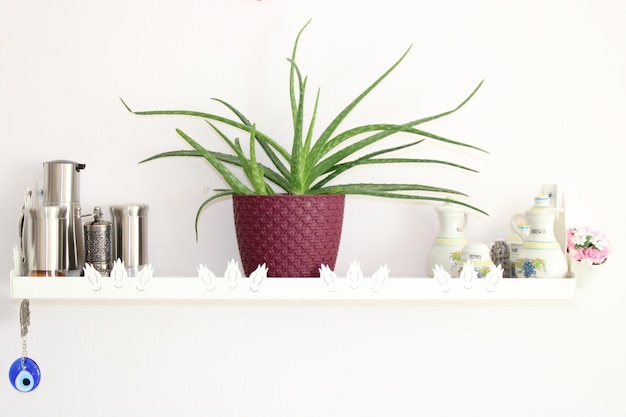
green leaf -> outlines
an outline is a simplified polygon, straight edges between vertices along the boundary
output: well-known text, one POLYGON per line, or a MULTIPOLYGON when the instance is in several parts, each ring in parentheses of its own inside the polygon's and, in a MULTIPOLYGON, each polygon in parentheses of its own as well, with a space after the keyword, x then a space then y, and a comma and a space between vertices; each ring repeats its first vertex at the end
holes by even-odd
POLYGON ((256 194, 263 195, 267 195, 268 187, 264 180, 263 168, 258 164, 256 159, 255 142, 255 126, 254 124, 250 133, 250 139, 249 141, 250 145, 249 154, 250 152, 249 169, 250 172, 249 177, 250 181, 256 192, 256 194))
POLYGON ((373 164, 436 164, 445 165, 472 172, 479 172, 469 167, 442 160, 429 159, 407 158, 366 158, 364 159, 360 159, 347 163, 338 165, 334 167, 335 169, 327 176, 311 187, 312 190, 320 188, 324 186, 333 179, 348 170, 359 166, 373 164))
MULTIPOLYGON (((157 154, 143 160, 140 163, 151 161, 162 158, 171 157, 203 157, 195 150, 179 150, 175 151, 170 151, 157 154)), ((272 182, 281 188, 286 191, 290 187, 284 178, 277 172, 266 166, 259 164, 259 166, 263 168, 263 174, 267 180, 272 182)), ((219 161, 243 168, 240 159, 235 156, 218 152, 210 151, 219 161)))
POLYGON ((470 95, 465 99, 457 106, 451 110, 431 116, 419 119, 406 123, 406 125, 414 126, 444 117, 456 112, 464 106, 478 91, 482 86, 485 80, 482 80, 474 89, 470 95))
POLYGON ((412 46, 410 46, 398 60, 375 81, 342 110, 331 122, 318 139, 312 150, 313 163, 315 163, 321 159, 324 155, 323 147, 328 140, 330 139, 334 132, 340 124, 356 106, 400 64, 404 59, 406 57, 412 46))
POLYGON ((209 151, 207 150, 180 129, 176 129, 176 132, 191 146, 216 169, 233 191, 238 194, 253 194, 253 192, 244 184, 218 159, 209 151))
POLYGON ((458 191, 445 188, 423 186, 412 184, 378 184, 367 183, 363 184, 349 184, 326 187, 315 191, 314 194, 334 194, 361 195, 388 198, 442 202, 454 203, 471 209, 486 215, 489 215, 486 212, 470 204, 448 197, 439 197, 427 195, 421 195, 401 193, 397 193, 397 191, 424 191, 465 196, 467 195, 458 191))
POLYGON ((351 155, 393 134, 400 132, 405 132, 415 134, 422 134, 411 127, 403 125, 383 124, 360 126, 349 130, 339 135, 327 144, 327 149, 324 153, 328 154, 332 148, 334 148, 346 141, 362 134, 375 131, 378 132, 343 148, 333 154, 328 155, 325 159, 310 169, 307 184, 309 185, 317 178, 330 170, 335 165, 351 155))
POLYGON ((195 219, 195 228, 196 242, 198 239, 198 225, 200 216, 204 208, 211 202, 217 199, 221 198, 235 194, 234 190, 224 190, 215 194, 203 202, 197 211, 195 219))
MULTIPOLYGON (((238 122, 229 118, 209 113, 195 111, 181 110, 164 110, 142 111, 134 111, 129 108, 123 100, 121 101, 131 113, 141 116, 160 115, 178 115, 204 119, 212 120, 234 127, 243 131, 249 133, 252 127, 241 122, 238 122)), ((281 146, 275 141, 258 130, 256 132, 257 139, 266 142, 279 152, 279 153, 285 160, 290 161, 290 154, 281 146)))
MULTIPOLYGON (((267 142, 257 134, 255 134, 255 138, 261 146, 276 168, 285 178, 289 178, 290 176, 289 170, 280 159, 272 147, 274 142, 267 142)), ((214 98, 212 99, 222 104, 232 111, 245 125, 251 127, 252 123, 239 111, 233 106, 221 99, 214 98)), ((288 153, 283 147, 275 148, 283 156, 288 153)), ((290 161, 290 157, 285 160, 290 161)))
POLYGON ((295 131, 297 124, 296 118, 297 108, 296 100, 295 83, 295 76, 297 72, 299 89, 302 90, 302 78, 296 65, 295 65, 298 46, 301 36, 304 31, 311 21, 310 18, 305 25, 301 28, 296 37, 292 51, 290 62, 289 89, 290 103, 292 111, 292 118, 295 131))

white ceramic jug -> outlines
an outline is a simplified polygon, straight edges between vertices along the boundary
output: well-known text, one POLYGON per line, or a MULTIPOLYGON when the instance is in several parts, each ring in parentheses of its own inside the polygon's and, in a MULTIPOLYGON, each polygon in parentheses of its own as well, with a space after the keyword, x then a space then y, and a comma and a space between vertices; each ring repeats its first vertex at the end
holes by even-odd
POLYGON ((427 256, 427 273, 429 277, 434 277, 433 272, 435 265, 439 265, 447 272, 452 274, 452 267, 460 261, 462 248, 468 243, 464 233, 468 221, 467 211, 455 205, 446 203, 435 208, 439 222, 439 232, 431 247, 427 256))
POLYGON ((556 218, 562 210, 550 206, 550 198, 546 195, 540 195, 535 198, 535 204, 523 214, 517 214, 512 217, 511 223, 512 229, 523 239, 523 244, 518 254, 515 267, 517 278, 563 278, 567 276, 568 270, 567 260, 554 234, 554 226, 556 218), (528 227, 519 228, 519 224, 527 224, 528 227))

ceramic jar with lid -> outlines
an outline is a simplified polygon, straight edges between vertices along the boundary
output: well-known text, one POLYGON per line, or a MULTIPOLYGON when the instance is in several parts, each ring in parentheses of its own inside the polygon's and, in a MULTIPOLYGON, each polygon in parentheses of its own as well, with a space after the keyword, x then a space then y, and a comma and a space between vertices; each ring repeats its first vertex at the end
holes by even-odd
POLYGON ((491 258, 490 249, 486 244, 480 243, 469 243, 462 248, 462 264, 458 266, 459 268, 459 274, 468 260, 472 263, 477 274, 477 278, 485 278, 490 272, 496 268, 491 258))

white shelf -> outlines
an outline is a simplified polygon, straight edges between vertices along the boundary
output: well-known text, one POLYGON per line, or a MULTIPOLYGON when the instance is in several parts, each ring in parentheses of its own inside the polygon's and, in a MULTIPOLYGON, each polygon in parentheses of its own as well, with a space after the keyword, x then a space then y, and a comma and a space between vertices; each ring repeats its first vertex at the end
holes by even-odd
POLYGON ((130 302, 153 301, 256 302, 260 301, 279 302, 359 302, 364 301, 403 302, 510 302, 517 301, 540 302, 574 302, 576 290, 576 278, 507 279, 502 277, 499 267, 485 278, 477 278, 476 273, 465 274, 464 278, 452 278, 439 267, 435 272, 435 278, 389 277, 389 267, 383 265, 369 277, 364 276, 357 261, 351 263, 346 277, 341 278, 324 265, 320 270, 321 278, 269 278, 264 264, 248 277, 242 276, 238 264, 232 259, 228 264, 223 277, 217 277, 203 265, 198 266, 198 275, 194 277, 164 277, 154 276, 151 264, 145 266, 133 277, 129 276, 123 263, 119 260, 115 262, 110 277, 103 277, 88 264, 84 270, 86 276, 48 277, 21 276, 21 258, 18 249, 14 248, 14 268, 10 274, 10 295, 13 300, 84 301, 123 301, 130 302))
POLYGON ((517 279, 500 279, 493 287, 484 279, 478 279, 471 283, 471 288, 466 288, 467 284, 460 279, 452 279, 442 286, 436 278, 388 278, 378 287, 374 288, 372 278, 363 278, 357 283, 350 284, 348 278, 338 278, 331 287, 321 278, 266 278, 257 286, 252 284, 252 278, 241 278, 234 282, 225 278, 215 278, 209 287, 200 277, 153 277, 142 287, 138 278, 127 278, 119 283, 111 278, 103 278, 94 285, 86 277, 33 277, 11 276, 11 297, 16 300, 22 299, 67 301, 71 300, 114 301, 215 301, 249 302, 260 301, 301 301, 340 302, 381 301, 433 302, 468 301, 484 302, 519 301, 548 302, 570 302, 575 300, 576 280, 571 278, 517 279))

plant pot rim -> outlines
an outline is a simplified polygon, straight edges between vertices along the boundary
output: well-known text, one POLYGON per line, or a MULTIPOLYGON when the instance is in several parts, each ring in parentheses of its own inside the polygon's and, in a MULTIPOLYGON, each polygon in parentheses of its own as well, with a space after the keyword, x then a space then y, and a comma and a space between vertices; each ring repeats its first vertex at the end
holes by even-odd
POLYGON ((242 197, 317 197, 328 196, 326 197, 335 196, 345 196, 345 193, 339 193, 317 194, 298 194, 280 193, 264 195, 260 194, 240 194, 234 193, 233 196, 242 197))

